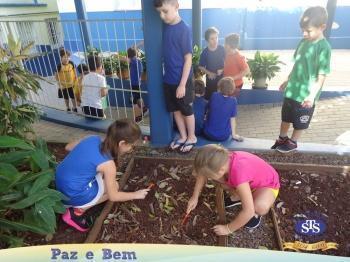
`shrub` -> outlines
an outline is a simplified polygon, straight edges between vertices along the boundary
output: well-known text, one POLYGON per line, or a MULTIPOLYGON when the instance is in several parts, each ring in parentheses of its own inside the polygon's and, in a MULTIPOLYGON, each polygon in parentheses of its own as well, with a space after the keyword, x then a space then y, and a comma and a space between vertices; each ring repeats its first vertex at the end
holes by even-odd
POLYGON ((8 48, 6 49, 0 46, 0 120, 2 124, 0 126, 0 135, 10 135, 18 137, 24 137, 25 133, 32 132, 31 125, 38 117, 38 111, 35 106, 28 104, 26 100, 30 93, 31 92, 37 93, 40 88, 40 85, 37 79, 42 79, 41 77, 33 74, 24 69, 22 65, 22 60, 30 58, 28 54, 34 43, 32 43, 22 48, 20 41, 16 42, 10 34, 8 40, 8 48))
POLYGON ((22 245, 22 239, 20 231, 28 231, 40 234, 51 234, 55 232, 56 226, 56 218, 55 213, 63 213, 65 210, 61 200, 65 198, 60 192, 49 188, 54 178, 55 162, 44 141, 40 139, 33 143, 28 143, 21 139, 15 138, 8 136, 0 136, 0 241, 6 243, 11 247, 22 245))

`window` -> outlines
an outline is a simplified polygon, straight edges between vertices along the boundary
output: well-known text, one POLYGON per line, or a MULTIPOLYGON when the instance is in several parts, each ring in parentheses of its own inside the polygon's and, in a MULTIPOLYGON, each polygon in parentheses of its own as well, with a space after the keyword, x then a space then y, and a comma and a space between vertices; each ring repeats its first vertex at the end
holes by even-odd
POLYGON ((48 34, 49 40, 51 45, 56 46, 61 46, 63 41, 62 40, 60 27, 57 19, 53 18, 49 19, 47 19, 45 20, 47 27, 48 34))

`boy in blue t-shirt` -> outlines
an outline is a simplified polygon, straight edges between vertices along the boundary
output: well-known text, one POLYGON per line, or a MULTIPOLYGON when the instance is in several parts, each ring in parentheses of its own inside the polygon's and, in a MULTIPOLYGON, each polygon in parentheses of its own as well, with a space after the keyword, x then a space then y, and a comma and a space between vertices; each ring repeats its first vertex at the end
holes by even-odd
POLYGON ((208 109, 207 119, 204 124, 203 134, 207 139, 215 141, 224 141, 228 139, 232 134, 232 139, 240 142, 244 139, 236 133, 236 124, 237 106, 237 102, 236 98, 232 96, 235 90, 234 80, 230 77, 223 77, 218 83, 218 92, 214 92, 209 100, 208 109))
POLYGON ((163 86, 167 109, 169 112, 173 112, 176 124, 180 134, 179 138, 174 140, 170 145, 171 150, 178 150, 183 153, 189 152, 197 143, 197 138, 195 134, 195 120, 193 112, 192 103, 194 98, 192 74, 192 39, 190 30, 187 24, 183 21, 179 15, 179 5, 177 0, 154 0, 154 5, 164 23, 162 48, 164 67, 163 86))
POLYGON ((204 97, 206 88, 204 82, 201 80, 195 80, 194 86, 195 90, 195 98, 193 103, 193 107, 195 119, 195 134, 197 135, 201 135, 203 128, 205 118, 207 109, 208 102, 204 97))
POLYGON ((206 48, 202 51, 200 56, 199 69, 206 74, 206 88, 205 99, 209 100, 213 92, 217 92, 217 85, 222 76, 224 66, 225 54, 225 50, 223 46, 218 44, 218 37, 219 33, 218 29, 214 27, 211 27, 206 30, 205 35, 205 39, 208 44, 206 48))

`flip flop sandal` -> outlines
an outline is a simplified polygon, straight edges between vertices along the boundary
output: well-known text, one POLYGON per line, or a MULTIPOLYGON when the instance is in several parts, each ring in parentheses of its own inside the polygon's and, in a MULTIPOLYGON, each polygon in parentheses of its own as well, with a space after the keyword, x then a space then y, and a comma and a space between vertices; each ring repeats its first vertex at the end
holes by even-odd
POLYGON ((243 137, 235 138, 232 137, 232 140, 239 142, 243 142, 244 140, 244 138, 243 137))
POLYGON ((186 142, 187 141, 183 142, 179 142, 179 140, 173 140, 170 145, 169 148, 170 150, 174 151, 180 149, 186 142))
POLYGON ((185 142, 181 147, 179 150, 180 153, 185 154, 186 154, 192 151, 192 150, 197 143, 198 142, 185 142), (185 147, 190 147, 190 149, 186 151, 183 151, 185 147))

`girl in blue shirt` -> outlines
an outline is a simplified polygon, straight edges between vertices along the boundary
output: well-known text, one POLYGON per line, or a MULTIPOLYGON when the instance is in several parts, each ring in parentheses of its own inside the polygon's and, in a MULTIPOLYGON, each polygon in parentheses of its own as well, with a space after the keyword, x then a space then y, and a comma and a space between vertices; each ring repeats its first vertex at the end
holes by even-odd
POLYGON ((63 203, 68 207, 65 213, 62 217, 64 222, 82 232, 88 231, 89 227, 83 214, 88 209, 107 200, 121 202, 136 199, 144 199, 150 189, 144 189, 133 192, 125 192, 119 191, 119 186, 116 177, 117 168, 116 164, 118 156, 124 153, 131 151, 134 143, 140 138, 141 132, 139 127, 133 122, 129 120, 117 120, 108 128, 106 136, 104 139, 99 136, 90 136, 74 142, 67 144, 66 150, 70 152, 61 163, 57 166, 55 178, 56 188, 69 198, 63 203))

